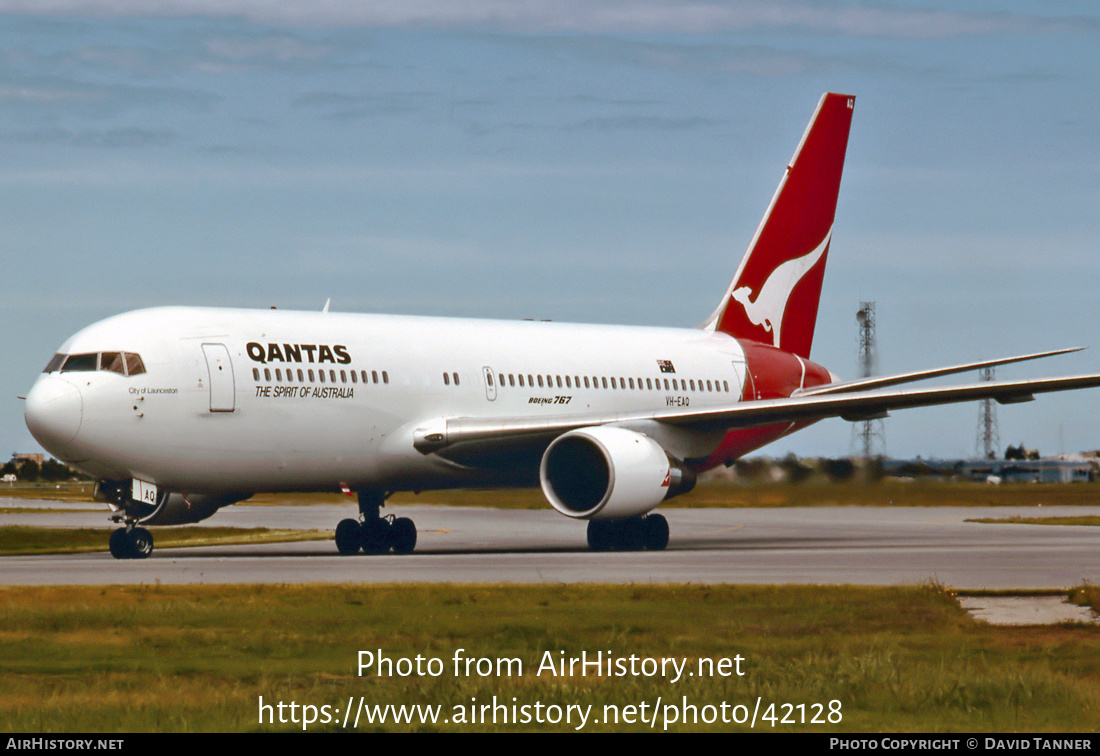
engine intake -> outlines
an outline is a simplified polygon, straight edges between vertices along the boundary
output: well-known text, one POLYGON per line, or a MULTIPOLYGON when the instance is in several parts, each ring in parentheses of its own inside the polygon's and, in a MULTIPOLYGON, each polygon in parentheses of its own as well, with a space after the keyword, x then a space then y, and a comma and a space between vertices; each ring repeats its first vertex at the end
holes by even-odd
POLYGON ((540 467, 540 482, 544 494, 555 509, 568 517, 579 519, 616 519, 641 515, 653 509, 666 499, 691 490, 695 483, 695 472, 670 459, 660 444, 644 434, 612 426, 598 426, 571 431, 554 440, 545 451, 540 467))

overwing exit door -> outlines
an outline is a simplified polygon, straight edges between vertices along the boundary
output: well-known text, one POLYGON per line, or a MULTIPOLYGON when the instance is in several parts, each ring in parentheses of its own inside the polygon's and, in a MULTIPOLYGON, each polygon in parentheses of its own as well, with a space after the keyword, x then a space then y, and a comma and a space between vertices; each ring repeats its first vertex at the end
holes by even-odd
POLYGON ((487 366, 482 368, 486 394, 486 398, 490 401, 495 401, 497 393, 495 382, 495 375, 493 369, 487 366))

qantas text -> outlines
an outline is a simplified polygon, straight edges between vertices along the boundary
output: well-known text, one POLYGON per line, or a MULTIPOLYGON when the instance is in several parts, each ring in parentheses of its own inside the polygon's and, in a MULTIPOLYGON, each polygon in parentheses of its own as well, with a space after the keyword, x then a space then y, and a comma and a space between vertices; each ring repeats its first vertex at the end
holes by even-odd
POLYGON ((253 361, 265 364, 270 362, 319 363, 348 364, 352 361, 345 345, 328 345, 277 343, 269 343, 265 345, 255 342, 249 342, 246 346, 246 350, 249 356, 253 361))

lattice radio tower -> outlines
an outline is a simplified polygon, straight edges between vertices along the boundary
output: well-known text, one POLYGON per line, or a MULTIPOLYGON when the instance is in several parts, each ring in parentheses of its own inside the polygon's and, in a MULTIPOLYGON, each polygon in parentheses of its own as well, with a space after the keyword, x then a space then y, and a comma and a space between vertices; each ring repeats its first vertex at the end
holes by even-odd
MULTIPOLYGON (((855 317, 859 325, 858 358, 861 377, 869 377, 873 374, 877 355, 875 315, 875 301, 862 301, 855 317)), ((885 444, 884 425, 882 420, 869 419, 859 423, 854 427, 859 439, 863 459, 871 459, 877 448, 880 453, 885 454, 885 444)))
MULTIPOLYGON (((993 399, 985 399, 980 402, 976 444, 976 451, 985 459, 993 460, 999 458, 999 438, 996 411, 993 399)), ((980 368, 980 381, 994 381, 995 372, 993 367, 980 368)))

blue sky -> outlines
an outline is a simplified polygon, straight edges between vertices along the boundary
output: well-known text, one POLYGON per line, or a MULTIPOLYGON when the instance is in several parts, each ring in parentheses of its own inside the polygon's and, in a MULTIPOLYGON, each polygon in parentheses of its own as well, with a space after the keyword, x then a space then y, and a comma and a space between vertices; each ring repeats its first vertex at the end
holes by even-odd
MULTIPOLYGON (((0 2, 0 236, 5 369, 0 376, 0 437, 10 452, 38 449, 23 425, 21 396, 65 337, 108 314, 165 303, 319 309, 330 296, 333 310, 692 326, 708 316, 724 290, 822 91, 834 90, 858 96, 813 357, 842 376, 856 373, 856 311, 862 298, 877 301, 880 373, 1077 345, 1092 349, 1042 364, 1001 369, 1001 377, 1100 372, 1100 343, 1095 326, 1100 192, 1100 10, 1091 2, 737 2, 413 0, 397 3, 161 2, 154 13, 135 0, 0 2)), ((1100 448, 1100 391, 1061 395, 998 410, 1001 440, 1052 452, 1100 448)), ((976 405, 898 412, 886 424, 887 451, 896 456, 958 456, 975 450, 976 405)), ((768 447, 768 453, 843 455, 850 450, 851 426, 836 419, 768 447)))

